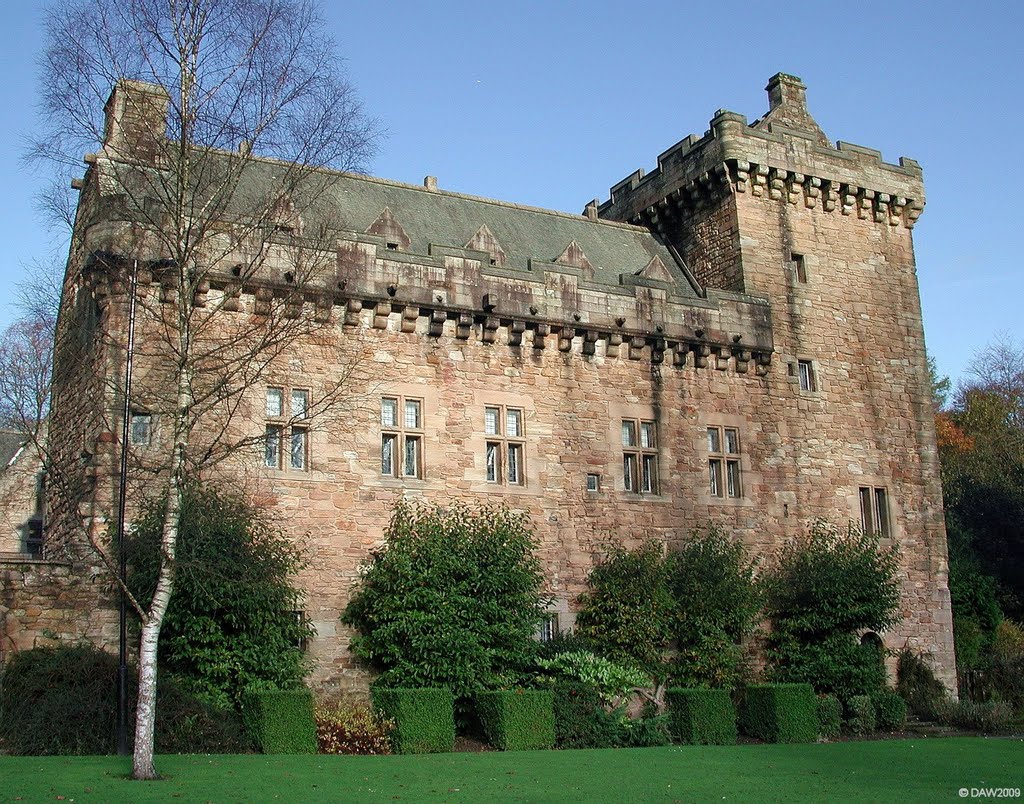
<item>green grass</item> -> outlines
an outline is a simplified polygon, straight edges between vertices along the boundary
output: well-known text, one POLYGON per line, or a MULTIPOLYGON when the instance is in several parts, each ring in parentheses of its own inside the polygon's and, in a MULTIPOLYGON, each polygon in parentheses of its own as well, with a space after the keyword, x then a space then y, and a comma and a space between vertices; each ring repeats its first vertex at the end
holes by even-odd
POLYGON ((1024 746, 1019 739, 950 738, 799 745, 684 746, 666 748, 366 757, 322 756, 160 756, 156 766, 167 778, 158 782, 139 783, 127 780, 129 761, 116 757, 0 757, 0 801, 134 802, 179 800, 216 802, 377 800, 552 801, 720 801, 893 800, 910 801, 959 800, 959 788, 1024 788, 1024 746))

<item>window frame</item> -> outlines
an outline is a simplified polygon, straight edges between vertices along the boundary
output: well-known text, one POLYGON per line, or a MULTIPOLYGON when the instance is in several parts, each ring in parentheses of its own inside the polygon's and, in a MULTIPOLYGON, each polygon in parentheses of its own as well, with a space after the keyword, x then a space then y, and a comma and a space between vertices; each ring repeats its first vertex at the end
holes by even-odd
POLYGON ((706 428, 705 436, 708 456, 708 495, 715 499, 730 500, 743 499, 744 494, 742 474, 742 443, 739 427, 723 424, 708 424, 706 428), (734 448, 730 449, 729 434, 734 436, 734 448))
POLYGON ((659 460, 659 447, 660 441, 656 420, 638 417, 622 417, 620 428, 620 437, 623 459, 623 491, 640 496, 660 496, 659 460), (644 432, 648 433, 648 444, 644 445, 644 432), (632 435, 627 439, 627 432, 632 435), (628 439, 634 443, 627 443, 628 439))
POLYGON ((797 359, 797 380, 800 391, 813 393, 818 391, 818 385, 814 363, 812 360, 797 359))
POLYGON ((423 480, 425 471, 424 451, 425 437, 424 423, 425 413, 425 403, 422 397, 407 396, 403 394, 385 394, 381 396, 379 421, 380 431, 380 476, 397 480, 423 480), (387 402, 394 402, 394 418, 389 424, 385 419, 385 407, 387 402), (385 444, 392 444, 390 458, 390 470, 385 471, 385 444), (413 424, 409 423, 409 405, 415 405, 416 415, 413 424), (412 473, 405 471, 409 468, 410 446, 412 450, 412 473))
POLYGON ((137 447, 145 447, 149 446, 153 443, 154 427, 154 417, 152 413, 144 410, 132 410, 129 415, 128 441, 130 445, 137 447), (145 440, 137 438, 136 423, 146 421, 145 428, 145 440))
POLYGON ((311 454, 309 425, 304 423, 309 418, 311 390, 305 386, 273 385, 267 384, 264 391, 264 427, 262 464, 264 468, 282 472, 306 473, 310 471, 311 454), (301 412, 294 410, 297 393, 305 396, 301 412), (302 443, 300 460, 296 460, 295 443, 296 437, 300 437, 302 443), (278 406, 271 407, 271 392, 279 392, 278 406), (272 445, 275 458, 271 460, 272 445))
POLYGON ((887 486, 859 486, 858 491, 858 503, 860 511, 861 529, 865 535, 877 536, 881 538, 891 538, 892 532, 892 519, 887 486))
POLYGON ((526 412, 524 407, 495 403, 484 403, 484 478, 487 483, 493 485, 520 488, 527 487, 526 461, 526 446, 527 440, 525 430, 526 412), (513 435, 509 434, 509 422, 512 413, 517 416, 517 432, 513 435), (493 411, 495 415, 493 432, 489 425, 489 415, 493 411))

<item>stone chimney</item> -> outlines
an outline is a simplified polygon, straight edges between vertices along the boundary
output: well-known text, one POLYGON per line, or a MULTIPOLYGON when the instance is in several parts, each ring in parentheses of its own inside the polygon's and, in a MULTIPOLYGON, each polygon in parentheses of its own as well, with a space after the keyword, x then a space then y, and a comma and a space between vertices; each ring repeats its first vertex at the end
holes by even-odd
POLYGON ((807 110, 806 87, 799 77, 780 72, 770 78, 766 87, 769 100, 769 110, 762 120, 754 124, 755 128, 772 130, 773 126, 779 125, 796 132, 802 132, 809 135, 821 145, 830 146, 830 141, 807 110))
POLYGON ((150 163, 156 162, 166 140, 166 134, 169 99, 167 91, 161 86, 128 79, 120 79, 115 86, 104 108, 105 116, 104 147, 110 157, 123 160, 150 163))

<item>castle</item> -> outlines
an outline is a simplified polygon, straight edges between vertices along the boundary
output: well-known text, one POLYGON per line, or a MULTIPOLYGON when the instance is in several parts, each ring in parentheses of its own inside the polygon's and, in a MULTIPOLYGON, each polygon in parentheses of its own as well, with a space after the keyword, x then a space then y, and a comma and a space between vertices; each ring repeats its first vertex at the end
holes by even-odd
MULTIPOLYGON (((221 468, 271 505, 294 538, 304 538, 311 563, 299 579, 316 636, 308 646, 315 684, 359 687, 367 678, 348 652, 349 634, 339 621, 359 569, 382 538, 393 504, 401 498, 464 499, 504 503, 531 515, 554 605, 549 628, 568 628, 588 572, 612 539, 631 547, 653 537, 671 545, 694 527, 714 521, 765 557, 817 517, 856 522, 900 547, 902 598, 899 626, 881 636, 887 648, 928 652, 942 681, 956 687, 941 488, 911 231, 924 206, 922 170, 912 159, 887 164, 875 150, 829 140, 808 112, 803 82, 780 72, 768 82, 769 112, 751 124, 740 114, 719 110, 703 136, 690 135, 661 154, 652 172, 638 170, 613 186, 608 200, 573 215, 447 192, 431 176, 419 187, 357 175, 321 173, 315 204, 279 193, 258 249, 229 237, 195 288, 194 307, 208 317, 205 337, 231 344, 255 320, 308 321, 312 325, 275 349, 256 381, 239 386, 208 441, 252 445, 233 453, 221 468), (326 270, 301 272, 297 255, 315 253, 326 270)), ((73 519, 102 534, 115 515, 123 410, 129 415, 130 496, 153 481, 171 439, 164 395, 166 315, 176 289, 160 273, 168 256, 147 219, 150 201, 125 201, 145 170, 156 171, 168 100, 158 88, 123 80, 110 96, 103 149, 88 156, 62 310, 62 325, 83 350, 58 356, 50 440, 55 456, 74 469, 76 509, 51 494, 43 561, 3 561, 0 574, 25 600, 2 600, 6 651, 36 643, 47 627, 109 644, 117 633, 108 604, 76 603, 56 626, 39 600, 107 600, 102 568, 61 536, 73 519), (125 405, 122 382, 131 296, 140 305, 132 396, 125 405)), ((242 144, 243 184, 254 197, 273 193, 282 164, 250 157, 242 144)))

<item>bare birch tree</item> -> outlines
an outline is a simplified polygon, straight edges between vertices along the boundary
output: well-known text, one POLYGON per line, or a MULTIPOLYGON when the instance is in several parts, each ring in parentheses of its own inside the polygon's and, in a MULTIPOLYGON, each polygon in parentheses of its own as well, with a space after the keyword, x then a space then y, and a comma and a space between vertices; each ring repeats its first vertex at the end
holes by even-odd
MULTIPOLYGON (((137 360, 146 366, 131 394, 162 417, 165 427, 153 473, 166 497, 161 568, 152 603, 144 610, 132 599, 140 617, 139 684, 133 763, 134 779, 157 778, 153 757, 159 631, 173 590, 183 484, 260 437, 231 428, 249 389, 300 341, 306 349, 329 344, 322 334, 330 317, 333 221, 329 209, 333 170, 360 170, 371 154, 378 134, 343 75, 314 0, 68 0, 52 7, 47 16, 48 45, 42 60, 44 126, 34 152, 71 176, 80 168, 83 152, 89 166, 81 189, 58 329, 54 409, 70 396, 88 393, 75 383, 86 371, 113 380, 108 363, 93 367, 72 348, 84 338, 122 336, 128 302, 136 299, 140 336, 137 360), (102 286, 105 326, 96 327, 86 288, 102 286), (251 315, 232 315, 251 293, 251 315)), ((83 483, 54 455, 55 493, 76 506, 83 495, 83 483)), ((344 394, 344 377, 321 390, 313 408, 300 413, 307 420, 336 403, 344 394)), ((116 432, 115 388, 98 390, 106 429, 116 432)), ((112 570, 104 541, 79 522, 82 534, 112 570)), ((124 345, 107 343, 107 355, 124 345)))

